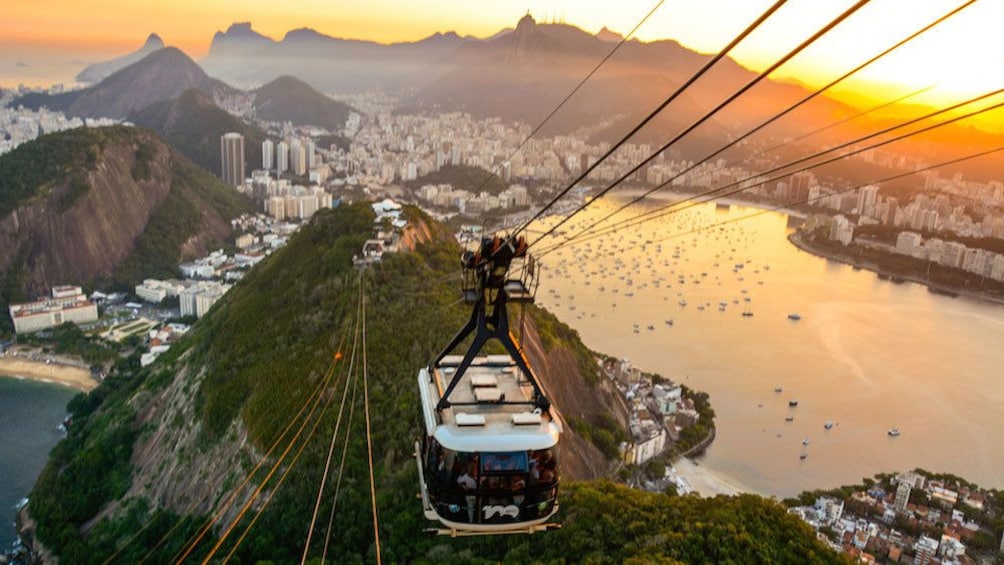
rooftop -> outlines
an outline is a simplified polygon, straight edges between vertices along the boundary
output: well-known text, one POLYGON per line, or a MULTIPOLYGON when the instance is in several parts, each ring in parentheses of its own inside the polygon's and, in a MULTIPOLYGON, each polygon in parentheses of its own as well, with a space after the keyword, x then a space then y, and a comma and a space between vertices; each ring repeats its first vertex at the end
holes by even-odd
POLYGON ((533 387, 527 379, 521 375, 512 359, 506 355, 477 356, 450 395, 451 406, 436 412, 436 406, 462 360, 461 355, 446 356, 430 377, 427 367, 423 368, 419 376, 426 426, 445 447, 461 451, 502 451, 550 448, 557 443, 560 426, 547 412, 538 412, 532 403, 533 387))

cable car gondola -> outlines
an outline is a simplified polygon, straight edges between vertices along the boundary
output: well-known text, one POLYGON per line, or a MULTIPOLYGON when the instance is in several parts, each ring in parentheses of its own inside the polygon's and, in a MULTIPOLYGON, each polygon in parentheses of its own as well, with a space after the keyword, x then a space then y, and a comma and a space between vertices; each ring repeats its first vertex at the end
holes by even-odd
POLYGON ((415 447, 424 513, 427 519, 439 522, 442 527, 429 529, 432 533, 455 536, 531 533, 561 526, 547 521, 558 511, 557 491, 559 482, 558 445, 562 429, 560 417, 550 403, 509 326, 507 304, 532 302, 536 287, 533 260, 527 254, 524 237, 483 238, 477 251, 463 253, 463 299, 473 305, 471 318, 430 365, 420 370, 418 380, 425 432, 415 447), (482 348, 492 338, 500 342, 507 353, 503 355, 481 355, 482 348), (473 343, 464 355, 450 355, 452 350, 473 334, 473 343))

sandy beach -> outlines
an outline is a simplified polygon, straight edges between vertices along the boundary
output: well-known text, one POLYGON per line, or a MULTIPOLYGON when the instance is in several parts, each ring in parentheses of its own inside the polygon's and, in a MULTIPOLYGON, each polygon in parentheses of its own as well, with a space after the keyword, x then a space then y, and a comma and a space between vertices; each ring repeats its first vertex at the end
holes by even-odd
POLYGON ((10 354, 0 357, 0 376, 6 376, 65 386, 87 393, 97 387, 98 383, 90 374, 88 370, 83 368, 31 360, 13 356, 10 354))
POLYGON ((745 492, 753 492, 752 489, 734 483, 719 474, 696 463, 689 459, 681 457, 672 464, 680 477, 685 478, 695 492, 705 497, 709 497, 721 494, 728 495, 733 495, 745 492))

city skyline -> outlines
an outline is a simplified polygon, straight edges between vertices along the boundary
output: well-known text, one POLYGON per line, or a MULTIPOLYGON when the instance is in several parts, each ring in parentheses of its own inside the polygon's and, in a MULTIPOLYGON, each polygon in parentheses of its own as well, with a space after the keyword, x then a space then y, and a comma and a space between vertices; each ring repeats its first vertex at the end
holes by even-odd
MULTIPOLYGON (((45 4, 13 2, 0 23, 0 45, 7 54, 0 59, 0 83, 9 86, 20 75, 26 84, 40 85, 45 79, 31 80, 40 67, 58 60, 65 66, 104 59, 134 50, 150 32, 198 59, 207 55, 213 34, 236 22, 250 21, 255 30, 278 41, 290 30, 308 27, 326 35, 386 43, 416 41, 442 31, 485 38, 513 25, 527 12, 543 22, 560 21, 594 34, 604 27, 626 34, 657 2, 636 2, 612 7, 601 2, 575 3, 565 0, 531 0, 519 4, 497 1, 484 2, 474 6, 452 0, 433 0, 419 4, 382 0, 364 5, 331 6, 314 0, 280 8, 265 2, 220 2, 209 6, 187 0, 167 4, 145 5, 109 0, 85 8, 61 0, 45 4)), ((996 88, 990 69, 1004 62, 1004 47, 990 44, 994 22, 1004 21, 1004 4, 977 2, 935 29, 866 70, 834 93, 848 102, 866 103, 918 88, 934 85, 932 90, 914 99, 919 104, 939 104, 996 88)), ((962 3, 938 0, 918 5, 897 0, 874 0, 773 76, 817 87, 962 3)), ((753 2, 684 0, 662 4, 634 36, 643 41, 674 40, 703 54, 716 51, 771 3, 765 0, 753 2), (725 21, 718 15, 731 14, 725 21)), ((823 3, 789 2, 731 54, 739 63, 758 71, 851 5, 851 1, 823 3)))

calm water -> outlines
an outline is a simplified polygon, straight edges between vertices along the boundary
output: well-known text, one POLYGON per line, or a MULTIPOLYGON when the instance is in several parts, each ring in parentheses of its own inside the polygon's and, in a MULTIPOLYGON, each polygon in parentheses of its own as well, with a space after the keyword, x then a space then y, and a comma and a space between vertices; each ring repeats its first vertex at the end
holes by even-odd
MULTIPOLYGON (((700 463, 728 480, 760 493, 787 496, 808 489, 852 483, 877 472, 923 468, 954 473, 988 487, 1004 488, 1004 448, 999 437, 1004 421, 1004 307, 967 299, 938 296, 915 284, 893 284, 872 274, 802 252, 786 241, 789 217, 772 212, 700 232, 665 239, 669 235, 758 213, 756 209, 733 206, 727 210, 707 205, 680 213, 674 222, 648 223, 641 232, 616 234, 543 257, 547 267, 537 300, 575 328, 592 349, 627 357, 640 367, 710 393, 720 434, 700 463), (810 440, 806 460, 799 460, 804 437, 810 440), (900 428, 901 437, 888 437, 888 429, 900 428), (799 322, 787 319, 795 311, 803 317, 799 322), (753 317, 740 315, 748 307, 753 317)), ((593 221, 612 209, 609 203, 600 203, 593 221)), ((576 218, 579 229, 589 224, 576 218)))
POLYGON ((0 377, 0 548, 7 548, 16 538, 14 523, 15 507, 19 500, 28 495, 38 475, 44 466, 50 450, 64 435, 56 429, 66 414, 66 405, 76 392, 59 386, 5 377, 0 377))

